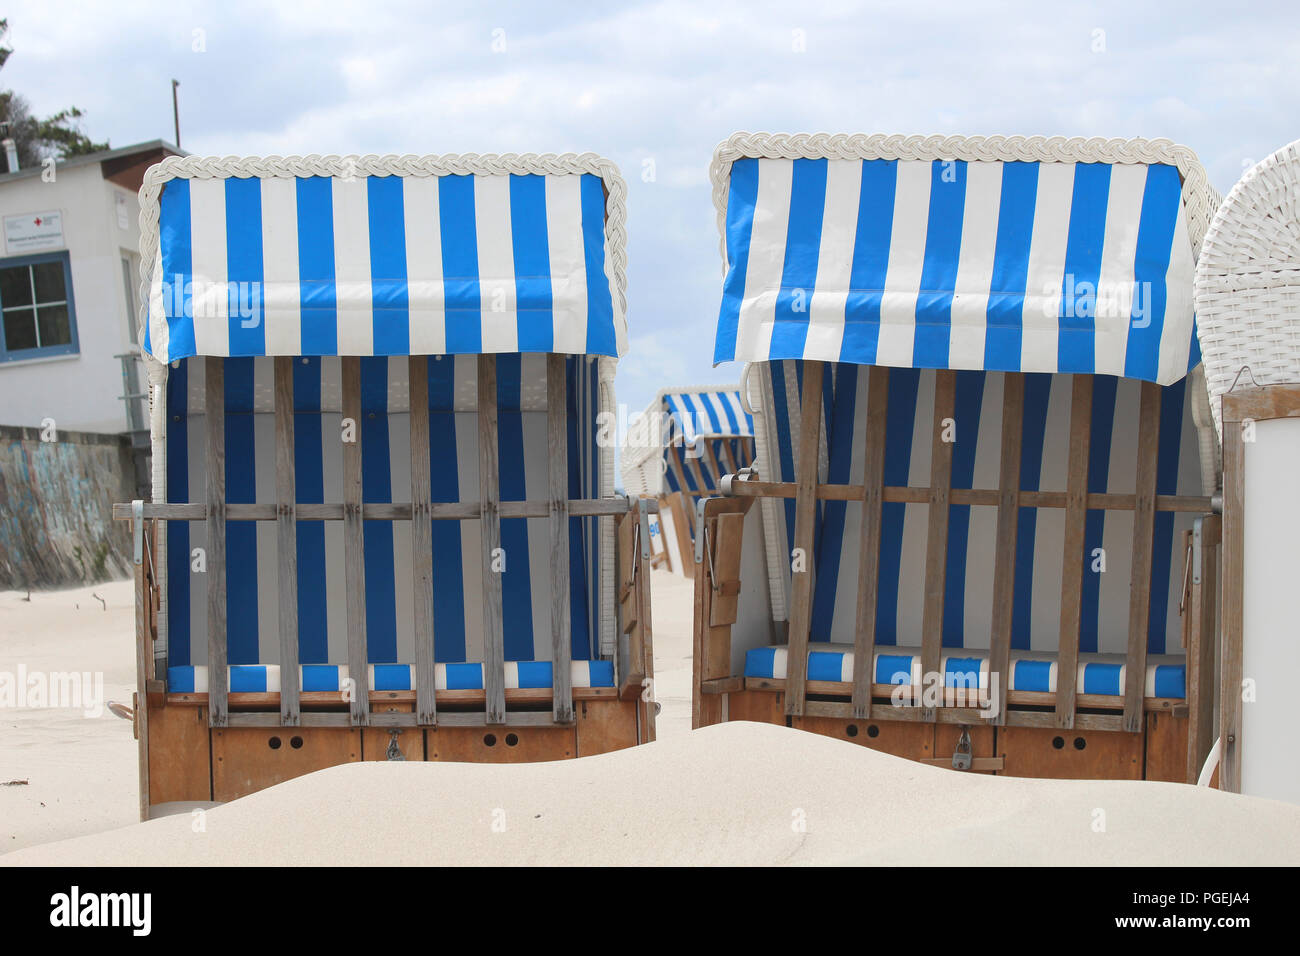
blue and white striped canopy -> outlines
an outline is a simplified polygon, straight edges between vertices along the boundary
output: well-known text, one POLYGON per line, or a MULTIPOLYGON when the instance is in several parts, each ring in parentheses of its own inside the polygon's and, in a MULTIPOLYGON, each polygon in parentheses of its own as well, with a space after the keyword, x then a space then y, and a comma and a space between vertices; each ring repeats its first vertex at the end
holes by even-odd
POLYGON ((159 239, 144 346, 156 359, 170 361, 197 355, 224 356, 300 355, 313 356, 556 352, 618 357, 625 350, 626 331, 605 236, 606 201, 601 177, 586 173, 562 175, 466 175, 321 177, 175 178, 165 181, 159 204, 159 239))
POLYGON ((662 406, 668 417, 669 431, 664 437, 664 445, 683 441, 689 446, 698 438, 731 437, 754 437, 753 415, 746 412, 738 389, 724 388, 703 390, 667 390, 662 393, 662 406))
POLYGON ((732 163, 725 220, 726 274, 713 361, 807 359, 898 367, 1107 374, 1172 385, 1201 360, 1194 330, 1192 287, 1195 265, 1176 167, 1162 164, 741 158, 732 163))

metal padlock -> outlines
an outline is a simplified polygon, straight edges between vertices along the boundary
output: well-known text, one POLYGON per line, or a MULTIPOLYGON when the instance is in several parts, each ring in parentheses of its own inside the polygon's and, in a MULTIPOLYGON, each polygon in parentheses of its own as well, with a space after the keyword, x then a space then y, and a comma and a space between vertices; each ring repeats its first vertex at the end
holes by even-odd
POLYGON ((386 760, 391 761, 405 761, 406 759, 404 755, 398 746, 397 739, 400 731, 394 728, 389 730, 390 738, 386 752, 386 760))
POLYGON ((968 772, 973 766, 972 745, 968 728, 963 725, 952 759, 952 769, 968 772))

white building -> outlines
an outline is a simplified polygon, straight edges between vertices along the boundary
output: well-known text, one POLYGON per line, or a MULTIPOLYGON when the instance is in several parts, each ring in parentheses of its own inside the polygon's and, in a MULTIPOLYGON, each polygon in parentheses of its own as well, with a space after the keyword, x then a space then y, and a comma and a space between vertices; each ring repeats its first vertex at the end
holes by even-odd
POLYGON ((3 219, 0 254, 0 424, 37 427, 50 418, 58 429, 110 433, 144 430, 146 446, 148 422, 143 403, 123 401, 123 394, 143 392, 144 377, 134 361, 118 357, 135 352, 138 287, 138 190, 146 168, 169 155, 180 155, 176 148, 159 140, 68 159, 58 163, 0 175, 0 215, 3 219))

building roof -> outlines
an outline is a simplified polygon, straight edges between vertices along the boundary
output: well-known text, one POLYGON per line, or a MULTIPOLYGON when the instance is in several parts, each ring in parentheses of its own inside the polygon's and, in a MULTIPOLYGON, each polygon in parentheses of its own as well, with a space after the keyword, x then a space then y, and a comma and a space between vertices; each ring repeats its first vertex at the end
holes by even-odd
MULTIPOLYGON (((150 141, 71 157, 57 161, 55 167, 57 171, 98 163, 102 165, 104 177, 125 188, 138 191, 145 169, 167 156, 189 154, 160 138, 150 141)), ((36 176, 45 168, 41 164, 13 172, 0 174, 0 187, 12 182, 36 176)))

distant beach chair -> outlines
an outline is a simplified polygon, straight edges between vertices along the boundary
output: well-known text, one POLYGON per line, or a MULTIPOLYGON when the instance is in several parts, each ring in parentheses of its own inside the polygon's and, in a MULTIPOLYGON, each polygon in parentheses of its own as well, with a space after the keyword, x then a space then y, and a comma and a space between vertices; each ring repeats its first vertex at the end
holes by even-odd
MULTIPOLYGON (((1290 694, 1284 689, 1300 663, 1300 644, 1296 640, 1294 583, 1300 578, 1295 546, 1300 527, 1296 474, 1300 464, 1300 247, 1300 144, 1299 140, 1273 153, 1246 173, 1221 204, 1208 229, 1196 272, 1195 301, 1211 406, 1223 447, 1223 541, 1222 658, 1219 700, 1219 786, 1225 790, 1300 802, 1300 777, 1295 767, 1290 694), (1249 684, 1250 706, 1242 704, 1249 684)), ((1211 700, 1201 700, 1202 724, 1210 722, 1211 700)))
POLYGON ((136 528, 139 679, 142 806, 176 800, 227 800, 322 767, 362 759, 516 762, 584 756, 654 739, 654 705, 642 686, 652 675, 647 502, 613 496, 613 448, 598 439, 598 416, 614 414, 613 365, 625 349, 625 186, 614 164, 590 154, 417 157, 171 158, 150 169, 142 185, 143 337, 152 386, 153 501, 117 507, 136 528))
POLYGON ((630 493, 657 500, 659 512, 651 517, 654 564, 690 577, 693 573, 693 546, 697 504, 706 496, 717 495, 723 475, 735 474, 750 466, 754 458, 753 415, 746 409, 738 386, 694 386, 661 390, 647 408, 628 425, 620 457, 625 489, 630 493))
POLYGON ((1013 775, 1194 781, 1211 743, 1204 707, 1213 695, 1219 461, 1194 328, 1191 285, 1200 242, 1218 201, 1192 151, 1165 141, 738 134, 717 147, 711 170, 726 269, 714 361, 744 361, 756 436, 755 473, 723 479, 723 494, 704 502, 696 542, 694 726, 744 719, 784 724, 943 766, 1013 775))

